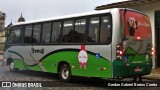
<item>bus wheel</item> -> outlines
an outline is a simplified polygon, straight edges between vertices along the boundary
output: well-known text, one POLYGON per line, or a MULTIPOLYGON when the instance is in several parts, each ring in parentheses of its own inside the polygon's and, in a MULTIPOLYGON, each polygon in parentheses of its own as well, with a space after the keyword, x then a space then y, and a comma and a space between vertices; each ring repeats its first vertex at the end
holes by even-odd
POLYGON ((18 70, 18 68, 15 68, 15 63, 13 61, 9 64, 9 68, 11 72, 17 72, 18 70))
POLYGON ((142 82, 142 76, 135 76, 133 80, 133 81, 138 82, 142 82))
POLYGON ((61 80, 64 81, 69 81, 71 78, 71 70, 68 64, 64 64, 60 66, 60 68, 59 75, 61 80))

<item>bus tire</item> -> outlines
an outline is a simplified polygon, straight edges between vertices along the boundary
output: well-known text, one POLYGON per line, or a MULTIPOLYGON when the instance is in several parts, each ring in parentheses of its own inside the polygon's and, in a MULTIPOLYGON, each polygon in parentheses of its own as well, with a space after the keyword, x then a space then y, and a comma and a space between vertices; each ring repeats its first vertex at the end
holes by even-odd
POLYGON ((134 76, 134 77, 133 81, 136 82, 142 82, 143 81, 142 76, 134 76))
POLYGON ((144 81, 143 80, 142 76, 138 76, 139 83, 140 82, 144 81))
POLYGON ((59 76, 62 81, 69 81, 71 78, 71 70, 69 65, 67 64, 62 64, 60 67, 59 76))
POLYGON ((17 72, 18 70, 18 68, 15 68, 15 64, 13 60, 12 60, 9 65, 9 68, 11 72, 17 72))

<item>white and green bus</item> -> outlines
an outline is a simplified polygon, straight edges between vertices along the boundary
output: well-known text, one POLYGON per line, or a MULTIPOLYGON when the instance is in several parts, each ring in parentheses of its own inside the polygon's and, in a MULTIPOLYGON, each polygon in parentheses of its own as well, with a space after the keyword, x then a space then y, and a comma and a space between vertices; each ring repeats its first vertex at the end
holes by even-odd
POLYGON ((46 19, 33 21, 23 22, 13 25, 8 36, 5 47, 4 52, 4 57, 7 61, 7 65, 8 65, 11 71, 24 70, 32 70, 46 72, 54 73, 58 73, 61 80, 67 81, 71 79, 71 76, 100 77, 98 78, 111 78, 128 77, 132 76, 140 78, 144 75, 150 74, 152 69, 152 53, 153 55, 152 43, 151 28, 150 21, 148 16, 138 11, 130 9, 122 8, 115 8, 111 9, 86 13, 64 16, 46 19))

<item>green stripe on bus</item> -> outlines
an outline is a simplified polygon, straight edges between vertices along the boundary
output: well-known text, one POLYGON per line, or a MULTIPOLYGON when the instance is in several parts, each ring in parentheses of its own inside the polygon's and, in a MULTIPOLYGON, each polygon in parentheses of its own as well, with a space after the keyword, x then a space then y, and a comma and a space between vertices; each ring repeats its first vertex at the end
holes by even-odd
POLYGON ((80 65, 78 59, 78 53, 80 52, 69 51, 65 51, 63 52, 59 52, 52 54, 51 54, 42 60, 42 64, 48 72, 51 72, 56 73, 57 71, 58 63, 62 61, 64 61, 68 63, 69 63, 70 66, 72 71, 72 75, 83 76, 102 77, 109 78, 113 77, 112 76, 112 71, 111 62, 108 60, 101 57, 98 60, 95 55, 88 53, 88 61, 86 66, 86 70, 85 68, 80 68, 80 65), (103 68, 106 68, 106 70, 99 70, 103 68))
POLYGON ((24 61, 24 59, 22 55, 14 51, 9 50, 8 52, 18 55, 21 59, 22 60, 18 59, 13 59, 15 63, 15 67, 18 68, 29 70, 34 70, 41 71, 40 67, 38 65, 34 66, 31 68, 31 66, 26 64, 24 61))
POLYGON ((41 71, 41 69, 38 65, 34 66, 33 67, 29 66, 23 62, 23 61, 18 59, 14 59, 15 65, 15 67, 23 70, 30 70, 41 71))
MULTIPOLYGON (((57 69, 58 65, 59 62, 64 61, 68 63, 69 63, 70 66, 72 71, 72 75, 83 76, 95 77, 112 78, 112 72, 111 61, 108 61, 110 60, 103 58, 105 57, 100 56, 100 58, 96 58, 96 55, 94 53, 90 53, 89 51, 88 56, 88 61, 86 66, 86 70, 85 68, 80 68, 80 65, 78 59, 78 55, 79 51, 78 50, 76 51, 69 50, 65 51, 65 50, 63 51, 50 54, 52 53, 48 54, 50 55, 46 54, 48 55, 43 57, 46 57, 44 58, 38 63, 43 65, 42 66, 46 69, 46 72, 57 73, 57 69), (106 70, 101 70, 104 69, 106 70), (73 68, 74 67, 76 68, 73 68)), ((32 66, 25 64, 24 61, 20 60, 18 60, 14 61, 18 64, 16 64, 17 68, 21 68, 24 69, 24 68, 28 70, 28 69, 31 70, 41 71, 41 68, 37 65, 32 66), (23 64, 24 63, 24 67, 22 66, 23 64)), ((16 54, 22 58, 23 57, 19 54, 15 52, 13 53, 16 54)))
POLYGON ((18 55, 21 59, 22 60, 24 60, 24 58, 22 57, 23 56, 18 53, 14 51, 9 50, 8 52, 18 55))

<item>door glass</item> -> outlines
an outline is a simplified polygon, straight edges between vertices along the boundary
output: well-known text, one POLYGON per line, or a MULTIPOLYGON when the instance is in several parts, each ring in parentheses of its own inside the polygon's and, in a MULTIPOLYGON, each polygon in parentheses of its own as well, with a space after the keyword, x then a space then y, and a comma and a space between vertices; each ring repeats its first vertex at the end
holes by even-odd
POLYGON ((33 43, 39 43, 40 41, 40 36, 41 28, 41 24, 36 24, 38 25, 34 25, 33 32, 33 43))
POLYGON ((79 20, 75 20, 75 26, 74 37, 73 40, 74 38, 74 43, 80 43, 84 42, 85 36, 86 23, 86 19, 77 19, 79 20))
POLYGON ((32 43, 32 25, 27 25, 29 26, 25 26, 25 30, 24 39, 24 43, 32 43))
POLYGON ((50 43, 51 29, 51 22, 47 23, 44 23, 43 26, 42 39, 42 41, 40 42, 45 43, 50 43))
POLYGON ((89 24, 89 29, 88 38, 88 42, 98 42, 99 36, 99 28, 100 20, 99 22, 100 18, 98 17, 92 17, 91 19, 90 17, 89 24))
POLYGON ((60 41, 60 36, 61 26, 61 22, 54 22, 52 26, 53 27, 52 30, 52 38, 51 42, 54 43, 59 43, 60 41))
POLYGON ((70 21, 64 21, 63 27, 63 31, 62 42, 65 43, 72 43, 73 41, 73 32, 74 34, 73 28, 74 24, 73 26, 73 20, 68 20, 70 21))
POLYGON ((21 41, 21 35, 22 27, 13 27, 10 33, 8 43, 13 44, 19 44, 21 41))

